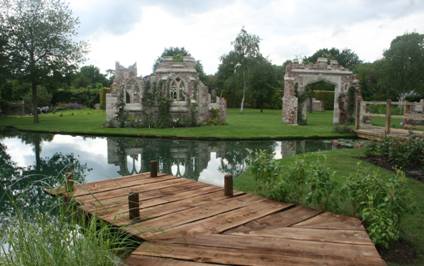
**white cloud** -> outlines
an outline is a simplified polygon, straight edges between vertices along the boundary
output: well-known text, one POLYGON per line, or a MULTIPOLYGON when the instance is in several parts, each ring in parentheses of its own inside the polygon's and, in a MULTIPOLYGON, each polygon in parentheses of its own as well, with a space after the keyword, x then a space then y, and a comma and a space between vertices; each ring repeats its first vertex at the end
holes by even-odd
POLYGON ((166 46, 185 46, 195 58, 201 61, 207 73, 214 73, 217 69, 222 55, 231 49, 231 42, 244 25, 249 32, 259 35, 262 39, 261 46, 262 53, 267 56, 276 64, 282 64, 285 60, 308 55, 321 48, 336 47, 340 49, 349 48, 353 50, 365 61, 372 61, 381 57, 383 50, 388 48, 392 39, 398 35, 413 31, 424 32, 424 1, 413 0, 369 1, 365 0, 331 1, 304 0, 268 1, 251 0, 213 1, 167 1, 93 0, 87 1, 77 0, 71 2, 71 6, 81 19, 82 38, 87 38, 91 46, 87 62, 99 66, 103 71, 114 67, 114 62, 119 61, 126 65, 138 62, 139 74, 146 75, 151 73, 152 65, 166 46))

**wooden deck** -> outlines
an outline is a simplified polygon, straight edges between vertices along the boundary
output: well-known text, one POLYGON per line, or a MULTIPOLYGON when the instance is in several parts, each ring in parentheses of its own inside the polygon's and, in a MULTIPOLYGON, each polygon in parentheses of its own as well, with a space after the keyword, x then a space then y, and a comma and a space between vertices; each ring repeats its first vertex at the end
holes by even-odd
POLYGON ((385 128, 379 127, 370 127, 368 128, 363 128, 355 130, 355 132, 359 138, 367 139, 372 140, 381 140, 385 138, 386 136, 389 137, 402 139, 406 139, 411 133, 415 135, 420 136, 424 138, 424 131, 411 130, 401 129, 396 129, 392 128, 390 131, 390 135, 385 133, 385 128))
MULTIPOLYGON (((124 231, 144 241, 125 261, 129 265, 301 265, 385 265, 362 225, 358 219, 274 201, 254 195, 235 191, 233 197, 224 196, 223 188, 163 174, 151 178, 148 172, 140 175, 136 175, 75 186, 73 196, 83 211, 94 215, 118 227, 124 231), (140 197, 140 222, 130 222, 128 215, 128 192, 138 192, 140 197)), ((50 192, 56 195, 65 195, 63 188, 50 192)))

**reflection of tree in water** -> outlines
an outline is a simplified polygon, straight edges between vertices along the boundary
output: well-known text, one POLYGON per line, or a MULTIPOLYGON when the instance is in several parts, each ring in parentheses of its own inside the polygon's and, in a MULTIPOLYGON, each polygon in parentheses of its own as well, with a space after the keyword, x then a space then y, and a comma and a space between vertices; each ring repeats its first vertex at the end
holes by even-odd
POLYGON ((233 141, 229 142, 224 142, 220 143, 220 146, 225 146, 222 149, 222 153, 218 155, 221 159, 221 164, 218 170, 225 174, 231 174, 234 176, 240 175, 245 169, 246 165, 246 160, 248 157, 250 152, 257 150, 264 150, 270 153, 274 152, 275 145, 275 141, 233 141))
POLYGON ((34 211, 49 211, 52 206, 52 198, 46 194, 42 189, 55 187, 63 183, 65 172, 73 170, 75 182, 84 182, 85 174, 87 167, 80 164, 78 160, 72 155, 65 155, 58 152, 49 158, 38 158, 36 165, 27 167, 17 167, 15 163, 11 160, 11 157, 7 154, 5 146, 0 143, 0 210, 1 214, 0 219, 0 223, 15 215, 17 210, 24 210, 26 215, 30 215, 34 211))

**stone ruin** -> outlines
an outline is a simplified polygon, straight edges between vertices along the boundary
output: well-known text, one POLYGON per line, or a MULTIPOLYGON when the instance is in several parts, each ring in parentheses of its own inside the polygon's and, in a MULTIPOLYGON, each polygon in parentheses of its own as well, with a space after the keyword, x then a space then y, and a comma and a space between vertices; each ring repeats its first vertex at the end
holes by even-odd
POLYGON ((318 58, 317 62, 313 64, 301 64, 296 61, 289 63, 286 67, 284 79, 284 93, 282 101, 283 108, 282 113, 283 122, 290 124, 299 124, 303 121, 306 121, 307 107, 305 96, 306 90, 306 86, 321 81, 325 81, 333 84, 335 88, 333 120, 333 124, 345 124, 349 118, 348 109, 349 100, 354 102, 355 98, 349 99, 348 94, 350 89, 353 89, 355 97, 360 95, 360 90, 358 81, 353 73, 349 70, 338 64, 337 60, 329 60, 326 58, 318 58))
POLYGON ((134 127, 158 127, 158 123, 164 116, 171 123, 165 126, 191 126, 204 124, 212 121, 215 123, 224 123, 226 119, 226 102, 224 98, 216 96, 212 97, 207 86, 202 83, 196 70, 196 60, 188 55, 181 58, 165 57, 161 58, 153 74, 143 78, 137 76, 137 68, 136 64, 126 68, 116 62, 115 76, 110 93, 106 95, 106 121, 108 126, 115 127, 119 126, 134 127), (122 117, 123 112, 125 121, 119 121, 122 117))

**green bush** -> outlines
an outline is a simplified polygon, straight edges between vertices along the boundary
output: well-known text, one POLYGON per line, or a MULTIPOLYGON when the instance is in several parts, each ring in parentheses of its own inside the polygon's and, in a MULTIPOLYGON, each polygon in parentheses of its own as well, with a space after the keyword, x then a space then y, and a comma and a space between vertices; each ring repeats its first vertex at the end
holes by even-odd
POLYGON ((325 157, 310 165, 304 160, 298 160, 289 168, 283 170, 278 162, 274 160, 272 154, 264 151, 258 151, 249 155, 248 164, 257 184, 257 192, 264 195, 280 201, 301 204, 305 206, 338 213, 346 213, 351 212, 363 221, 374 244, 386 247, 399 238, 400 219, 403 214, 411 211, 411 196, 405 185, 406 179, 404 173, 399 171, 389 178, 383 178, 376 173, 365 172, 358 164, 358 171, 351 176, 344 185, 339 185, 336 180, 335 173, 321 163, 325 157))
POLYGON ((320 163, 312 166, 303 160, 297 160, 291 168, 282 170, 278 161, 274 160, 272 154, 260 150, 250 155, 248 161, 249 169, 255 178, 257 185, 257 190, 259 193, 280 201, 298 203, 308 206, 326 210, 338 210, 338 200, 333 200, 337 194, 334 174, 328 167, 322 167, 320 163))
POLYGON ((59 90, 55 92, 52 99, 52 103, 55 105, 59 103, 78 103, 88 107, 94 107, 94 105, 100 102, 99 95, 99 89, 70 89, 66 90, 59 90))
POLYGON ((392 138, 386 138, 382 141, 378 142, 377 141, 373 142, 366 146, 366 156, 371 157, 378 157, 384 159, 388 163, 393 166, 398 168, 409 169, 413 169, 419 167, 424 171, 424 139, 417 136, 411 136, 404 140, 392 138))
POLYGON ((334 108, 334 91, 326 91, 320 90, 316 90, 314 91, 313 92, 313 97, 323 102, 324 109, 327 110, 333 110, 334 108))
POLYGON ((350 177, 345 184, 344 193, 350 200, 354 214, 362 219, 366 227, 370 237, 376 245, 380 245, 387 248, 394 241, 399 239, 400 229, 400 219, 403 214, 411 211, 411 196, 409 192, 406 188, 406 178, 403 172, 398 170, 395 175, 388 178, 382 178, 376 173, 372 173, 361 171, 361 167, 357 166, 358 171, 350 177))

